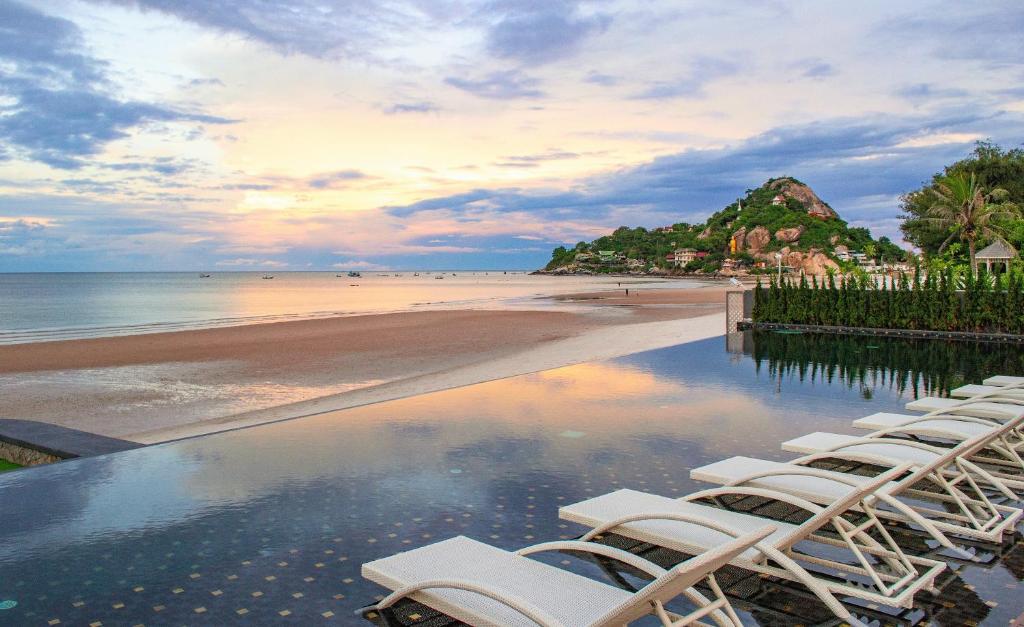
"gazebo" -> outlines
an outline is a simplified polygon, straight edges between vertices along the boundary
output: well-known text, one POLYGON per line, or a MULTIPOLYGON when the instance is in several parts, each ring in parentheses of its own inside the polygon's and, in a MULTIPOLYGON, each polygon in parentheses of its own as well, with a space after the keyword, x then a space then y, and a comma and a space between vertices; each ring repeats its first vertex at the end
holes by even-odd
POLYGON ((1010 261, 1017 257, 1018 253, 1013 247, 1003 239, 998 238, 993 243, 976 253, 975 257, 976 261, 985 263, 987 272, 991 272, 993 263, 1004 263, 1004 268, 1008 268, 1010 261))

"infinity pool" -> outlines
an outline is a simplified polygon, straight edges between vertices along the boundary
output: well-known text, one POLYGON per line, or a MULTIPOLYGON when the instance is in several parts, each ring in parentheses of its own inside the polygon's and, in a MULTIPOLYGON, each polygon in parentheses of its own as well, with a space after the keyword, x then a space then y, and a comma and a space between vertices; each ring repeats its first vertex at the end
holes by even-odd
MULTIPOLYGON (((877 411, 899 411, 909 398, 995 373, 1024 374, 1021 350, 960 344, 741 334, 375 405, 0 475, 0 601, 14 606, 0 611, 0 624, 178 625, 358 623, 352 612, 385 592, 359 577, 360 563, 461 533, 509 549, 546 540, 578 536, 582 529, 558 521, 557 506, 623 487, 681 495, 707 486, 689 480, 689 469, 733 454, 788 459, 778 443, 814 430, 851 432, 850 420, 877 411)), ((1006 624, 1024 611, 1024 557, 1019 534, 991 564, 962 566, 942 598, 921 611, 936 624, 1006 624)), ((743 614, 752 622, 782 624, 749 606, 743 614)))

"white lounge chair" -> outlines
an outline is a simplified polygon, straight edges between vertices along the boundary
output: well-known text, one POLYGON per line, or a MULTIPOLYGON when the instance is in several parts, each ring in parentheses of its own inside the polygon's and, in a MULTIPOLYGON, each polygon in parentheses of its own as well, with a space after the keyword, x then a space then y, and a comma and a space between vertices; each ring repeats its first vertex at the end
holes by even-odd
POLYGON ((1015 377, 997 376, 986 379, 984 384, 980 385, 972 384, 963 385, 950 391, 950 397, 964 399, 978 397, 1001 397, 1016 400, 1024 400, 1024 377, 1015 377))
MULTIPOLYGON (((954 447, 936 445, 903 437, 888 437, 898 431, 873 432, 863 436, 821 432, 814 432, 782 443, 782 450, 807 455, 831 453, 852 460, 855 456, 860 461, 889 467, 908 462, 918 466, 927 465, 945 455, 954 447)), ((999 468, 980 466, 984 473, 976 473, 976 479, 992 484, 993 479, 999 483, 991 486, 1013 500, 1022 500, 1018 490, 1024 490, 1024 473, 1009 474, 999 468), (985 473, 990 474, 991 478, 985 477, 985 473)), ((964 458, 973 464, 985 464, 984 460, 969 456, 964 458)), ((917 435, 912 427, 907 429, 910 435, 917 435)), ((956 476, 950 471, 946 476, 949 480, 956 476)), ((974 472, 968 465, 968 472, 974 472)))
POLYGON ((1003 386, 995 386, 980 384, 967 384, 950 390, 950 397, 961 399, 967 399, 984 395, 990 395, 1003 396, 1013 399, 1024 399, 1024 389, 1013 387, 1008 389, 1003 386))
POLYGON ((990 471, 1009 485, 1019 479, 1024 470, 1024 417, 1005 422, 994 419, 934 412, 920 416, 880 412, 853 421, 852 425, 857 428, 871 430, 871 437, 884 437, 902 435, 919 438, 958 442, 979 438, 986 439, 985 446, 972 455, 973 461, 991 466, 990 471))
MULTIPOLYGON (((980 484, 984 483, 1011 499, 1017 496, 990 473, 969 460, 972 455, 985 446, 986 435, 949 449, 925 463, 895 465, 907 470, 879 486, 876 491, 855 505, 869 515, 919 526, 944 546, 959 552, 959 548, 945 534, 954 534, 990 542, 1000 542, 1004 532, 1012 531, 1024 512, 1017 508, 994 503, 980 484), (934 507, 937 502, 943 509, 934 507)), ((864 452, 831 451, 808 455, 789 462, 779 462, 746 457, 734 457, 691 470, 692 479, 733 487, 742 486, 776 490, 823 505, 833 504, 853 485, 867 485, 874 478, 812 467, 808 464, 835 458, 892 467, 885 457, 864 452)))
POLYGON ((1005 387, 1007 386, 1024 385, 1024 377, 1000 375, 996 375, 982 380, 985 385, 1005 387))
POLYGON ((976 396, 965 399, 959 399, 930 396, 920 398, 905 404, 905 408, 912 411, 929 412, 941 412, 948 415, 963 415, 995 419, 1002 421, 1006 421, 1024 416, 1024 399, 1013 399, 989 394, 984 396, 976 396))
POLYGON ((578 541, 544 543, 510 552, 461 536, 364 564, 361 571, 364 577, 394 591, 377 604, 360 610, 356 614, 382 613, 386 621, 388 609, 406 597, 473 626, 504 627, 541 625, 545 627, 622 626, 647 615, 656 615, 665 627, 701 625, 700 618, 709 617, 722 627, 743 625, 722 593, 712 573, 776 530, 773 525, 764 525, 721 541, 701 554, 668 570, 620 549, 578 541), (542 551, 581 551, 617 560, 650 575, 656 579, 635 593, 525 557, 542 551), (698 608, 684 616, 667 611, 664 605, 683 594, 698 608), (707 578, 716 599, 711 600, 691 587, 707 578))
POLYGON ((607 533, 613 533, 687 554, 698 553, 719 542, 733 529, 753 529, 764 523, 765 518, 695 502, 700 499, 732 496, 761 498, 780 501, 814 514, 801 525, 772 521, 778 528, 776 532, 732 560, 733 566, 803 584, 841 619, 854 624, 860 624, 836 598, 836 594, 897 607, 912 607, 914 594, 922 590, 932 590, 935 578, 946 566, 943 562, 905 555, 869 507, 862 523, 853 524, 842 516, 910 466, 905 465, 864 481, 848 481, 846 494, 840 494, 832 504, 823 507, 792 495, 770 490, 743 486, 706 490, 677 499, 624 489, 560 508, 559 518, 592 527, 580 540, 589 540, 607 533), (803 549, 816 544, 826 555, 810 555, 803 549), (836 556, 836 548, 848 550, 849 562, 840 561, 836 556), (880 541, 870 536, 870 530, 882 537, 880 541))

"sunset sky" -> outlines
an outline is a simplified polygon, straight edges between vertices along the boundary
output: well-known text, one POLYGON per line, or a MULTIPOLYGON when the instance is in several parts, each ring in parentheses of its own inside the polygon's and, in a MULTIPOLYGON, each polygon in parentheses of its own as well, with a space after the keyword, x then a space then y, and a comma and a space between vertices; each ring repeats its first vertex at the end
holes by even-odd
POLYGON ((1018 0, 977 2, 741 2, 494 0, 51 0, 32 2, 0 0, 0 271, 93 270, 383 269, 388 268, 485 269, 539 267, 557 245, 590 239, 621 225, 653 226, 700 220, 771 176, 792 175, 806 182, 853 224, 898 239, 898 197, 970 150, 974 141, 988 138, 1009 148, 1024 143, 1024 4, 1018 0))

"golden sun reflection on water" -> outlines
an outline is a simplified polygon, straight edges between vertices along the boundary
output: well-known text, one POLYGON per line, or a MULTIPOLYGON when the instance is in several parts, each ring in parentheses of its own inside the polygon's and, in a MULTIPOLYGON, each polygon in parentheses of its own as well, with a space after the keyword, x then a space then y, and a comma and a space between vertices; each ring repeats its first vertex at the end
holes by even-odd
MULTIPOLYGON (((455 458, 470 466, 527 463, 537 470, 556 475, 588 468, 598 454, 607 458, 602 463, 633 465, 634 458, 649 455, 652 445, 675 458, 696 448, 710 455, 735 455, 745 434, 780 432, 780 414, 764 410, 763 402, 745 392, 682 382, 627 363, 603 362, 578 365, 451 390, 233 432, 223 445, 248 453, 252 463, 233 464, 214 477, 202 472, 189 477, 191 490, 213 499, 259 493, 300 477, 305 482, 336 477, 399 475, 398 468, 407 467, 410 480, 428 475, 447 482, 455 458), (289 455, 263 455, 290 441, 300 448, 289 455), (343 442, 344 452, 339 454, 339 439, 343 442)), ((773 441, 765 455, 778 456, 778 443, 773 441)))

